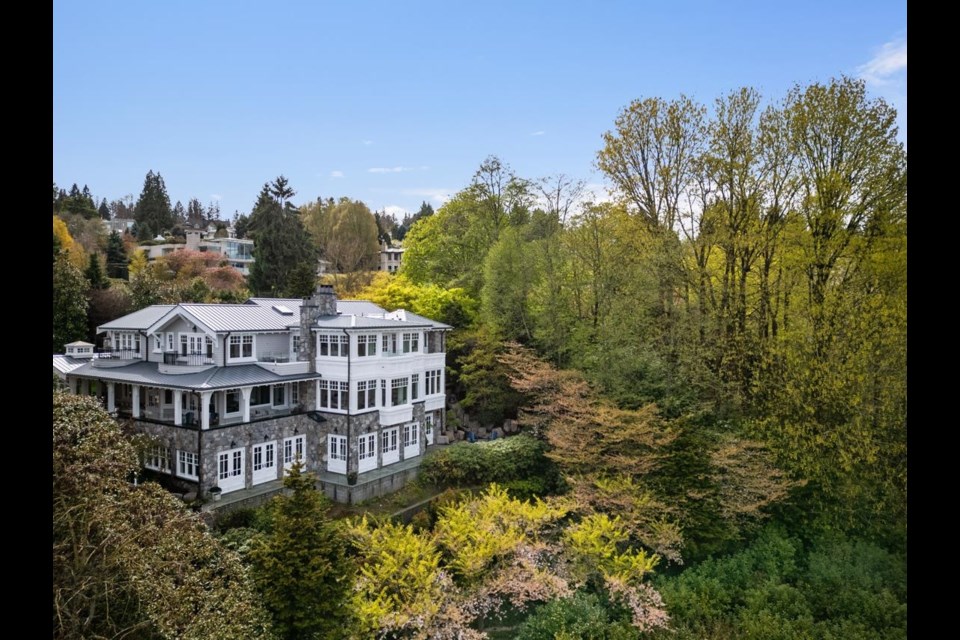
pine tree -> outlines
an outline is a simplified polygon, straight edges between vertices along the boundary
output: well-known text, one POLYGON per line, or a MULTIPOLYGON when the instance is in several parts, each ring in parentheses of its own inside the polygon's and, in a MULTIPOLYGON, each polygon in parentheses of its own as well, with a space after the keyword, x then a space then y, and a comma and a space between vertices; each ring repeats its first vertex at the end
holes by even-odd
POLYGON ((109 284, 104 275, 100 260, 99 254, 92 252, 89 256, 89 263, 84 275, 89 282, 92 289, 103 289, 108 288, 109 284))
POLYGON ((281 176, 276 180, 263 186, 252 212, 246 234, 255 240, 254 259, 249 278, 249 286, 257 295, 280 296, 287 292, 290 275, 300 263, 315 261, 315 253, 309 237, 303 226, 299 213, 289 200, 296 193, 289 187, 285 178, 281 176))
POLYGON ((302 464, 297 460, 284 480, 284 486, 291 493, 275 498, 271 506, 272 524, 270 532, 252 542, 250 555, 254 579, 261 595, 261 601, 272 614, 278 636, 285 639, 344 637, 352 618, 349 600, 352 590, 354 568, 346 558, 347 546, 345 537, 327 515, 329 501, 314 488, 314 476, 302 472, 302 464))
POLYGON ((201 227, 205 226, 205 215, 203 206, 197 198, 191 198, 187 205, 186 214, 186 220, 187 224, 196 227, 201 227))
POLYGON ((174 221, 169 198, 162 178, 159 173, 154 174, 152 170, 146 174, 143 189, 135 207, 135 216, 138 232, 138 239, 146 240, 171 229, 174 225, 174 221))
POLYGON ((114 230, 109 237, 108 240, 106 256, 107 272, 108 277, 128 279, 128 260, 125 247, 122 238, 118 232, 114 230))
POLYGON ((52 302, 53 312, 53 353, 62 353, 65 344, 84 338, 86 332, 87 292, 89 286, 82 272, 72 264, 66 252, 61 252, 54 261, 52 302))
POLYGON ((98 211, 99 216, 101 219, 108 220, 110 219, 110 211, 105 198, 101 202, 98 211))

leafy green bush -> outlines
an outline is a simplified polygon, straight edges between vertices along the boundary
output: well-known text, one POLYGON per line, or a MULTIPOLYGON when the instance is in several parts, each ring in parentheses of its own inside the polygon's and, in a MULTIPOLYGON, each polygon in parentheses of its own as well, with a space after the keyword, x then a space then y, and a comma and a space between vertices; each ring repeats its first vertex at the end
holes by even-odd
POLYGON ((906 564, 904 558, 867 542, 836 537, 816 539, 809 550, 777 529, 769 526, 749 547, 731 556, 707 560, 674 577, 661 576, 656 582, 673 620, 675 633, 655 636, 677 640, 742 638, 760 640, 864 640, 871 638, 898 640, 906 637, 906 564))
POLYGON ((430 452, 421 464, 419 475, 423 481, 438 486, 460 486, 485 485, 494 482, 507 486, 517 481, 527 481, 530 483, 515 485, 518 492, 531 492, 538 490, 540 496, 554 491, 558 485, 559 475, 552 462, 545 457, 545 444, 529 435, 520 435, 481 443, 459 443, 430 452))
POLYGON ((517 640, 572 640, 576 639, 605 640, 632 640, 639 637, 638 632, 625 620, 615 619, 597 595, 578 592, 570 598, 554 600, 538 608, 519 628, 516 636, 517 640))

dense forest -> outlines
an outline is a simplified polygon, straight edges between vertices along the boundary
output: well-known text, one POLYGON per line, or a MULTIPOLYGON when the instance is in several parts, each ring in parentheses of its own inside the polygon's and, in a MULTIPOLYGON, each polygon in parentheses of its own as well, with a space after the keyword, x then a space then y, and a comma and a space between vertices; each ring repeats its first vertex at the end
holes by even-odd
MULTIPOLYGON (((93 498, 73 480, 55 485, 55 632, 58 637, 118 637, 138 627, 145 637, 418 638, 832 638, 906 638, 906 589, 906 156, 890 105, 867 96, 863 82, 842 78, 795 88, 776 103, 745 87, 703 105, 686 97, 638 99, 625 106, 601 141, 595 165, 612 187, 609 199, 592 197, 570 176, 522 177, 496 155, 484 159, 469 183, 436 211, 424 209, 403 228, 404 259, 399 274, 371 273, 369 255, 391 232, 364 204, 344 197, 294 207, 286 181, 265 185, 248 221, 264 258, 269 247, 285 265, 265 260, 245 285, 257 292, 300 292, 297 265, 323 255, 348 273, 331 277, 341 297, 367 298, 387 308, 403 307, 455 326, 448 348, 448 399, 482 426, 516 420, 522 435, 477 444, 459 443, 432 451, 423 462, 417 487, 437 497, 407 525, 376 515, 337 517, 298 468, 287 479, 288 492, 263 510, 238 514, 212 531, 190 531, 188 552, 208 535, 223 555, 192 560, 201 569, 220 562, 205 588, 212 599, 237 584, 226 604, 238 611, 199 631, 162 605, 163 592, 145 588, 141 576, 168 576, 170 571, 121 547, 99 559, 115 528, 135 526, 141 510, 182 509, 155 496, 125 517, 119 510, 131 489, 121 481, 135 462, 101 475, 95 452, 59 454, 77 440, 75 421, 97 408, 55 395, 55 473, 100 475, 93 498), (112 594, 124 607, 92 622, 85 609, 106 606, 112 594), (275 232, 312 241, 295 245, 270 236, 275 232), (86 499, 98 504, 92 515, 77 516, 86 499)), ((143 264, 130 264, 129 283, 110 283, 67 251, 72 240, 54 221, 54 280, 63 315, 88 313, 93 278, 140 293, 125 309, 190 295, 211 296, 207 264, 154 274, 143 264), (159 299, 160 282, 178 282, 180 270, 190 275, 159 299)), ((103 455, 126 437, 93 420, 103 455)), ((55 317, 54 343, 89 327, 69 325, 55 317)), ((221 300, 247 293, 241 284, 229 282, 221 300)), ((192 587, 197 609, 205 611, 200 587, 192 587)), ((175 518, 158 526, 189 528, 175 518)))

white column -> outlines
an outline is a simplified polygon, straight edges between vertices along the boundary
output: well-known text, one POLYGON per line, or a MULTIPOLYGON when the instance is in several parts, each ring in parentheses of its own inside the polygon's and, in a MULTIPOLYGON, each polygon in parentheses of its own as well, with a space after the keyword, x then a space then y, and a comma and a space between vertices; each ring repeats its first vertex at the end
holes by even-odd
POLYGON ((250 421, 250 403, 252 392, 252 387, 241 387, 241 404, 243 415, 241 420, 245 423, 250 421))
POLYGON ((140 385, 132 385, 132 418, 140 418, 140 385))
POLYGON ((210 402, 213 391, 205 391, 201 393, 201 428, 204 430, 209 429, 210 425, 210 402))
POLYGON ((115 382, 107 382, 107 405, 106 410, 110 413, 114 412, 116 407, 115 404, 115 382))
POLYGON ((182 409, 183 397, 182 399, 183 392, 178 390, 174 390, 173 393, 174 415, 174 424, 178 426, 182 425, 182 409))

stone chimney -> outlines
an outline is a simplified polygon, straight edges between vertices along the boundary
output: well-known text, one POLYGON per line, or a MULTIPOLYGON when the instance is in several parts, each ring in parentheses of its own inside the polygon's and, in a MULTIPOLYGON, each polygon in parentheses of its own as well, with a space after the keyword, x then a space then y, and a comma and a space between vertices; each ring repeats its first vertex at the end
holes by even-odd
POLYGON ((316 360, 316 342, 313 331, 318 318, 326 316, 337 316, 337 299, 331 285, 318 285, 314 294, 309 298, 305 298, 301 304, 300 323, 300 344, 298 356, 298 360, 305 360, 309 362, 309 368, 311 372, 315 372, 316 360))

